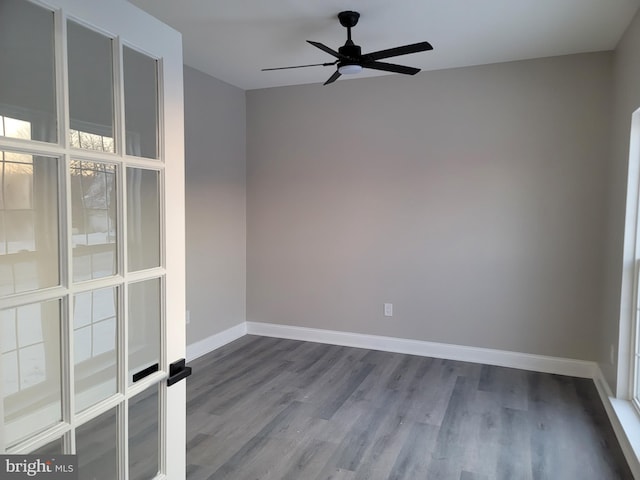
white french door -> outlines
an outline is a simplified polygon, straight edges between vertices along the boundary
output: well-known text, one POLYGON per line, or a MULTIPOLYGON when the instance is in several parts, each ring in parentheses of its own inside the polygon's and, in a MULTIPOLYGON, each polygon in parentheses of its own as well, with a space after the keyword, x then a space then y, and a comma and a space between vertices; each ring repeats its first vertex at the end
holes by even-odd
POLYGON ((0 0, 0 243, 0 442, 4 453, 77 454, 81 479, 136 480, 185 478, 185 381, 186 371, 179 362, 185 352, 184 191, 182 60, 180 34, 122 0, 0 0))

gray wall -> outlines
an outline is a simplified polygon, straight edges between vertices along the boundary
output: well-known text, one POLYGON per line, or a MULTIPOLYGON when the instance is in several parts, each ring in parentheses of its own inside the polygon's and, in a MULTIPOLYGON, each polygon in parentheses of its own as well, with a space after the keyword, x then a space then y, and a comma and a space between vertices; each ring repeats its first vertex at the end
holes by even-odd
POLYGON ((245 91, 239 89, 189 67, 185 68, 186 203, 187 291, 187 308, 190 312, 191 322, 187 327, 187 345, 200 340, 245 321, 246 295, 246 121, 245 91))
POLYGON ((311 85, 247 91, 247 320, 373 334, 584 359, 597 359, 600 328, 606 192, 602 179, 606 171, 612 54, 598 53, 422 73, 415 77, 392 76, 342 81, 331 86, 311 85), (394 317, 383 317, 383 302, 394 303, 394 317))
MULTIPOLYGON (((640 13, 634 19, 615 51, 613 69, 614 87, 610 166, 608 180, 609 196, 608 213, 609 221, 607 227, 608 234, 605 261, 605 297, 603 317, 603 327, 600 337, 600 364, 610 386, 617 390, 617 382, 616 367, 609 362, 609 350, 611 345, 618 345, 619 322, 630 319, 632 306, 632 283, 633 265, 631 237, 627 234, 627 243, 623 253, 625 230, 625 215, 628 177, 630 129, 632 112, 640 107, 640 35, 640 13)), ((629 340, 622 340, 619 355, 628 356, 629 340)), ((618 393, 626 396, 626 391, 618 393)), ((632 180, 637 181, 637 175, 632 180)))

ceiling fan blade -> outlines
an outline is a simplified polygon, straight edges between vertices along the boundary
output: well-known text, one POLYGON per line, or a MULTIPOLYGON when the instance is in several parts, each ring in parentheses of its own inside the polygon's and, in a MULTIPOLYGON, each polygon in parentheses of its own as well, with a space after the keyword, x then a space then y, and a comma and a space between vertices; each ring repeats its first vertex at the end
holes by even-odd
POLYGON ((433 50, 432 45, 428 42, 422 42, 378 51, 363 55, 366 59, 377 60, 397 56, 420 52, 425 51, 433 50))
POLYGON ((308 43, 314 46, 335 57, 339 59, 344 59, 347 58, 343 55, 330 48, 323 44, 318 42, 307 40, 308 43))
POLYGON ((410 75, 414 75, 419 72, 420 72, 420 68, 408 67, 406 66, 387 63, 374 61, 366 61, 362 63, 362 67, 372 69, 404 74, 410 75))
POLYGON ((339 71, 337 69, 334 73, 323 85, 327 85, 332 83, 336 81, 341 75, 339 71))
POLYGON ((266 68, 260 70, 263 71, 268 71, 279 70, 290 69, 303 68, 317 66, 328 66, 335 65, 338 61, 337 59, 335 62, 325 63, 312 64, 293 66, 282 67, 266 68))

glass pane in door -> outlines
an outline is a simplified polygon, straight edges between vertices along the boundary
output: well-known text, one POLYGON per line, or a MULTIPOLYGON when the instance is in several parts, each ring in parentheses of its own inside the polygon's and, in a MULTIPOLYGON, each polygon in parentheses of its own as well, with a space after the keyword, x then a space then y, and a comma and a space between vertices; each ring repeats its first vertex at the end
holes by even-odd
POLYGON ((158 453, 159 437, 159 402, 158 385, 146 390, 129 401, 129 480, 147 480, 156 476, 159 468, 159 457, 158 453))
POLYGON ((7 444, 11 445, 35 433, 42 431, 62 420, 61 396, 60 307, 59 299, 46 302, 31 304, 0 311, 0 318, 2 322, 2 390, 4 410, 5 439, 7 444))
POLYGON ((129 316, 128 321, 129 373, 129 384, 133 383, 133 375, 148 367, 157 364, 160 358, 161 322, 161 280, 157 278, 129 284, 128 312, 129 316))
POLYGON ((37 140, 47 142, 57 142, 57 122, 54 49, 54 17, 52 12, 27 1, 21 0, 1 0, 0 5, 0 64, 2 68, 2 79, 0 83, 0 135, 8 137, 37 140))
POLYGON ((161 249, 160 238, 160 214, 159 171, 128 167, 127 172, 127 221, 128 271, 136 271, 160 266, 161 249))
POLYGON ((29 453, 33 454, 45 456, 53 456, 63 454, 64 450, 63 440, 64 439, 60 438, 53 441, 29 453))
POLYGON ((0 295, 20 293, 59 285, 58 235, 58 159, 4 151, 0 151, 0 260, 0 295))
POLYGON ((113 75, 112 40, 73 21, 67 21, 68 73, 70 125, 70 143, 71 147, 110 152, 114 152, 114 140, 113 75))
POLYGON ((126 154, 154 159, 158 157, 158 61, 128 47, 124 47, 123 52, 124 86, 125 106, 126 154))
POLYGON ((79 478, 89 480, 114 480, 118 478, 117 471, 117 412, 115 407, 76 429, 76 452, 78 456, 79 478))
POLYGON ((79 412, 109 397, 117 391, 117 323, 118 302, 117 289, 112 287, 77 294, 74 299, 74 357, 75 373, 75 409, 79 412))
POLYGON ((117 271, 116 264, 117 242, 117 208, 116 166, 104 163, 73 160, 70 165, 71 179, 72 222, 73 266, 73 280, 76 282, 115 275, 117 271))

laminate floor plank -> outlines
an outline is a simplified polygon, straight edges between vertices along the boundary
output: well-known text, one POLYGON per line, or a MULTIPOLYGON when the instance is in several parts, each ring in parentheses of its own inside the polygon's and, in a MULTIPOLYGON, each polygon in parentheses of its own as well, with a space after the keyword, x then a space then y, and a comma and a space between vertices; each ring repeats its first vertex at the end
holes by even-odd
POLYGON ((415 480, 626 480, 632 478, 592 380, 455 361, 265 337, 246 336, 192 362, 194 373, 187 383, 187 479, 192 480, 372 480, 402 479, 415 480))
POLYGON ((438 427, 432 425, 417 423, 411 424, 411 430, 400 450, 396 459, 388 476, 388 480, 408 480, 433 478, 428 475, 431 458, 430 452, 432 452, 437 442, 438 434, 438 427))
POLYGON ((402 417, 395 415, 387 415, 381 425, 378 433, 373 444, 362 459, 362 463, 356 471, 355 480, 368 480, 374 478, 382 479, 389 478, 392 469, 404 444, 407 442, 407 438, 412 428, 412 424, 408 422, 402 417))
POLYGON ((323 471, 314 479, 316 480, 352 480, 354 477, 354 472, 342 469, 337 468, 327 472, 323 471))
POLYGON ((520 370, 511 368, 490 366, 484 365, 481 370, 478 390, 497 393, 503 406, 509 408, 527 410, 528 406, 527 383, 527 372, 520 370))
POLYGON ((275 357, 280 358, 281 352, 277 347, 278 342, 273 339, 267 339, 271 340, 264 345, 257 344, 257 348, 253 348, 236 356, 231 355, 222 358, 216 369, 211 369, 210 383, 206 383, 199 379, 194 387, 190 389, 187 399, 187 408, 197 409, 201 403, 205 403, 210 400, 212 392, 218 392, 226 388, 242 388, 238 383, 248 381, 262 371, 258 367, 262 365, 268 365, 272 368, 276 367, 268 360, 275 357))
POLYGON ((528 446, 527 437, 522 433, 528 431, 529 425, 526 412, 522 410, 503 407, 500 410, 499 423, 500 427, 499 431, 500 439, 498 445, 498 449, 493 457, 495 462, 495 474, 492 476, 497 480, 531 480, 531 458, 528 446))
MULTIPOLYGON (((345 361, 348 350, 348 347, 336 346, 325 346, 324 350, 324 354, 320 355, 306 368, 301 364, 295 373, 301 374, 297 378, 295 385, 303 389, 313 387, 317 390, 322 388, 324 384, 330 381, 333 367, 345 361)), ((306 363, 303 359, 302 364, 306 363)))
POLYGON ((263 390, 263 387, 268 387, 271 382, 284 373, 290 362, 284 361, 273 365, 268 370, 260 369, 256 369, 252 372, 245 375, 232 384, 228 385, 223 391, 224 395, 216 395, 217 402, 208 403, 209 412, 216 415, 223 415, 244 399, 254 394, 254 392, 263 390))
POLYGON ((327 442, 311 438, 302 443, 295 449, 294 454, 287 466, 282 470, 281 480, 297 480, 311 478, 326 465, 329 460, 338 447, 335 443, 327 442))
MULTIPOLYGON (((477 390, 469 406, 472 417, 471 428, 468 434, 462 461, 463 472, 467 472, 479 478, 487 477, 492 479, 496 479, 496 471, 500 456, 505 449, 502 445, 504 439, 502 420, 502 402, 496 394, 484 391, 477 390)), ((519 464, 521 460, 514 460, 513 464, 519 464)), ((522 465, 526 466, 531 462, 524 461, 522 465)), ((528 445, 525 449, 525 454, 528 450, 528 445)), ((524 439, 528 437, 523 434, 524 439)))
POLYGON ((474 414, 474 402, 477 383, 471 378, 458 375, 454 389, 449 400, 447 411, 440 427, 429 466, 427 478, 438 479, 456 478, 460 475, 465 453, 468 446, 465 440, 472 437, 479 421, 478 416, 474 414))
POLYGON ((475 473, 467 471, 462 471, 460 476, 460 480, 492 480, 491 478, 487 476, 479 475, 475 473))
POLYGON ((206 480, 214 473, 215 469, 209 467, 198 465, 188 464, 187 466, 186 475, 189 480, 206 480))
POLYGON ((358 387, 371 372, 374 367, 371 363, 358 366, 355 370, 344 370, 344 380, 335 383, 331 395, 318 405, 318 417, 324 419, 330 419, 336 412, 355 391, 358 387))
MULTIPOLYGON (((237 477, 237 471, 252 461, 254 456, 262 449, 268 447, 270 439, 269 435, 292 415, 300 406, 300 402, 292 402, 283 409, 244 444, 224 463, 209 478, 209 480, 214 480, 237 477)), ((282 456, 277 456, 272 459, 272 462, 278 462, 282 456)), ((273 448, 279 448, 278 442, 273 448)))

